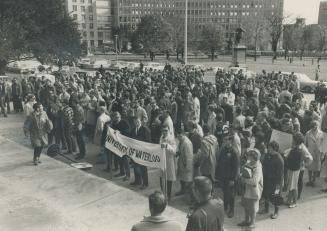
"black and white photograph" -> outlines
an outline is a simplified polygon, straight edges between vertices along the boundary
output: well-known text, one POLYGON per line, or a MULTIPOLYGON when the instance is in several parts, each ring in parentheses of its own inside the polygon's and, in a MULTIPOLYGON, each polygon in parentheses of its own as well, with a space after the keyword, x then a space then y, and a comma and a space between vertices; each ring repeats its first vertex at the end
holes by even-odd
POLYGON ((327 0, 0 0, 0 231, 327 231, 327 0))

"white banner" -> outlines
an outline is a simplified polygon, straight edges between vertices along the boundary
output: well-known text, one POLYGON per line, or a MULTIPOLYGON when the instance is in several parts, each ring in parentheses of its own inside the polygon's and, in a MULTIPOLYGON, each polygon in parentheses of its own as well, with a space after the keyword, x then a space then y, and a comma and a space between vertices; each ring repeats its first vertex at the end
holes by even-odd
POLYGON ((129 156, 133 161, 137 163, 148 167, 159 168, 164 170, 164 156, 163 151, 160 144, 154 144, 136 140, 125 136, 116 131, 109 127, 108 132, 106 139, 105 147, 117 155, 121 157, 125 155, 129 156))
POLYGON ((286 150, 291 148, 292 147, 292 143, 293 135, 288 133, 282 132, 274 129, 272 132, 271 138, 270 141, 276 141, 279 145, 279 150, 283 152, 286 150))

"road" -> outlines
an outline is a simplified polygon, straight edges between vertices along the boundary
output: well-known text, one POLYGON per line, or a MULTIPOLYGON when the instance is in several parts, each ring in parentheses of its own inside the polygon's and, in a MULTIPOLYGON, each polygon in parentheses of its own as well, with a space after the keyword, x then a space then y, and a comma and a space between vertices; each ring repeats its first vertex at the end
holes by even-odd
MULTIPOLYGON (((0 118, 0 136, 5 137, 0 139, 0 146, 2 151, 0 157, 0 204, 3 208, 0 213, 0 230, 10 231, 23 230, 43 231, 50 230, 106 230, 127 230, 135 222, 141 219, 144 214, 148 214, 146 196, 159 187, 159 172, 153 169, 149 170, 150 187, 144 191, 131 187, 127 182, 123 182, 121 178, 115 178, 111 179, 111 175, 102 171, 106 166, 95 164, 98 149, 92 144, 88 143, 86 161, 95 165, 88 175, 64 164, 68 163, 65 159, 57 158, 61 162, 42 156, 43 163, 37 167, 32 166, 32 151, 30 147, 29 140, 25 138, 21 129, 23 121, 22 115, 10 114, 8 118, 0 118), (115 226, 115 229, 110 229, 110 224, 115 226), (108 201, 106 197, 112 195, 108 201)), ((310 230, 325 231, 327 226, 325 207, 327 207, 327 194, 319 193, 320 189, 327 186, 320 178, 315 188, 304 187, 304 195, 297 208, 293 209, 282 207, 280 217, 276 220, 269 219, 268 215, 258 215, 256 230, 265 231, 281 230, 294 231, 310 230)), ((184 198, 175 196, 170 203, 171 209, 168 214, 184 225, 186 221, 185 217, 189 209, 184 198)), ((226 226, 228 230, 241 230, 236 225, 243 218, 243 211, 239 204, 241 198, 237 198, 235 217, 231 219, 226 218, 226 226)), ((173 187, 175 193, 180 188, 176 182, 173 187)), ((217 195, 221 195, 220 190, 216 188, 217 195)))

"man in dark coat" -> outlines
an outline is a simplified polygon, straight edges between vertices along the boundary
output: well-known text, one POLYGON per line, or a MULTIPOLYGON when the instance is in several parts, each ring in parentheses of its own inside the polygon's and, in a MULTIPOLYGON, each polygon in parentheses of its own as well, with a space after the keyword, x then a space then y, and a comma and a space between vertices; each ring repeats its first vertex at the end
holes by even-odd
MULTIPOLYGON (((151 137, 150 132, 148 128, 142 125, 140 118, 134 116, 133 120, 134 126, 131 130, 130 137, 137 140, 147 142, 151 142, 151 137)), ((131 183, 131 185, 136 186, 141 185, 141 189, 147 188, 148 184, 148 176, 147 167, 141 165, 134 162, 134 169, 135 181, 131 183)))
POLYGON ((3 80, 0 80, 0 102, 1 112, 3 113, 4 117, 7 117, 6 106, 5 97, 6 99, 6 88, 5 84, 3 80))
POLYGON ((23 111, 22 100, 21 96, 22 96, 21 88, 19 84, 18 84, 16 79, 13 79, 11 89, 12 87, 12 94, 13 106, 16 113, 21 112, 23 111))
POLYGON ((214 199, 211 197, 212 185, 211 180, 203 175, 198 177, 194 178, 194 196, 196 199, 197 203, 193 212, 189 217, 188 223, 185 231, 223 231, 224 218, 223 203, 220 199, 214 199))
MULTIPOLYGON (((112 129, 119 131, 122 135, 127 136, 129 136, 130 130, 130 129, 129 125, 127 121, 122 119, 120 114, 117 110, 113 115, 113 120, 111 126, 112 129)), ((130 176, 130 170, 128 158, 126 155, 122 157, 120 157, 116 155, 114 155, 115 161, 116 162, 119 164, 120 172, 114 176, 116 177, 125 176, 124 181, 129 180, 130 176)), ((113 155, 111 155, 108 160, 108 164, 111 164, 112 156, 113 155)))
POLYGON ((235 149, 232 144, 233 142, 233 137, 230 133, 226 133, 223 141, 222 149, 220 153, 217 165, 218 167, 216 171, 218 171, 218 178, 221 184, 222 190, 223 192, 224 208, 227 215, 230 218, 234 216, 235 196, 235 183, 238 177, 240 169, 240 159, 235 149))

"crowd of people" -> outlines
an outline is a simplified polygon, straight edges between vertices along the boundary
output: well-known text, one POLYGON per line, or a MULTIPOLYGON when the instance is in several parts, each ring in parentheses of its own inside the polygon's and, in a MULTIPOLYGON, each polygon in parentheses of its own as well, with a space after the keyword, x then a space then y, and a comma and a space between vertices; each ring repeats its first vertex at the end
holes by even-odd
MULTIPOLYGON (((204 81, 204 71, 184 68, 174 68, 168 63, 163 71, 147 70, 130 70, 124 69, 106 73, 102 68, 95 76, 57 73, 55 83, 33 78, 23 79, 21 83, 13 80, 11 93, 15 112, 24 111, 27 119, 24 125, 25 133, 30 135, 34 151, 34 164, 39 165, 41 151, 48 145, 56 143, 67 154, 76 154, 76 159, 83 159, 87 154, 85 137, 90 138, 99 148, 99 152, 106 155, 107 166, 106 171, 118 171, 115 176, 127 181, 131 180, 130 168, 133 164, 134 178, 130 185, 144 189, 149 186, 147 167, 135 163, 126 156, 121 158, 104 148, 108 126, 118 131, 122 134, 137 140, 165 145, 167 158, 167 200, 171 200, 173 183, 178 180, 180 184, 180 189, 177 195, 186 195, 196 214, 199 207, 207 213, 213 213, 203 205, 211 202, 211 196, 200 202, 194 193, 194 185, 208 185, 207 178, 213 186, 217 185, 222 189, 223 209, 229 218, 234 216, 235 198, 240 195, 245 214, 244 220, 237 225, 255 228, 256 213, 268 213, 270 203, 275 206, 270 218, 277 219, 279 212, 279 206, 284 203, 291 208, 295 208, 302 193, 304 172, 308 172, 309 180, 305 185, 315 187, 317 177, 327 177, 327 168, 324 161, 326 153, 323 147, 323 132, 327 132, 327 115, 324 109, 325 101, 319 92, 324 91, 325 86, 317 86, 316 99, 308 104, 300 90, 300 84, 295 75, 284 76, 279 72, 268 73, 264 70, 255 77, 248 77, 241 71, 235 74, 219 70, 214 83, 204 81), (278 142, 270 139, 273 129, 293 135, 293 145, 287 151, 280 150, 278 142), (193 180, 200 176, 200 180, 193 180)), ((187 230, 221 230, 223 219, 219 225, 206 224, 209 229, 193 229, 189 225, 187 230)), ((206 193, 210 188, 210 195, 215 191, 215 187, 206 186, 201 192, 206 193)), ((4 83, 0 83, 0 96, 7 95, 1 90, 4 83)), ((5 112, 5 100, 1 101, 1 109, 5 112)))

